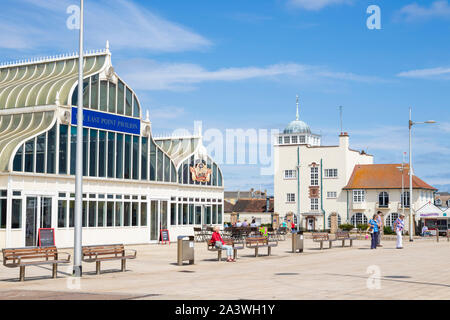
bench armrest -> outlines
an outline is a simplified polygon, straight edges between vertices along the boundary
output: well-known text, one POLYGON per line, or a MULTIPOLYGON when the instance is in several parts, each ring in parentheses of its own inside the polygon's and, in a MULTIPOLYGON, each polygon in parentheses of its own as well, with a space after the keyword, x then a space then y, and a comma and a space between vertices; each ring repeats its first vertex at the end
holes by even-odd
POLYGON ((70 254, 66 252, 58 252, 58 260, 59 260, 61 253, 62 255, 66 255, 67 260, 66 258, 65 260, 69 262, 70 262, 71 254, 70 254))
POLYGON ((129 252, 133 252, 132 253, 134 257, 134 259, 137 255, 137 250, 133 249, 125 249, 124 252, 125 255, 128 255, 125 253, 129 252))

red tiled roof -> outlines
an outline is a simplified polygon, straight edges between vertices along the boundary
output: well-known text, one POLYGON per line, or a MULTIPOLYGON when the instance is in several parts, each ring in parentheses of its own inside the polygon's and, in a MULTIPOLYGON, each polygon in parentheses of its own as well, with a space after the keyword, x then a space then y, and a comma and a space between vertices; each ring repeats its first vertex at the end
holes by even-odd
MULTIPOLYGON (((348 185, 342 189, 401 189, 402 185, 402 172, 398 168, 402 164, 371 164, 369 165, 356 165, 348 183, 348 185)), ((417 176, 413 175, 413 189, 421 189, 438 190, 426 183, 417 176)), ((404 183, 404 188, 409 188, 409 167, 407 163, 404 168, 405 168, 403 175, 404 183)))

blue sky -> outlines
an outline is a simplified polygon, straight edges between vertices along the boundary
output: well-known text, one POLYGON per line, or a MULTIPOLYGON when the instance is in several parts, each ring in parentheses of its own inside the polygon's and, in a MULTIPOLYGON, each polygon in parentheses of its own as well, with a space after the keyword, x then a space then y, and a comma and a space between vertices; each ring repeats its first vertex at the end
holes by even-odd
MULTIPOLYGON (((436 120, 439 124, 414 127, 413 146, 415 174, 443 191, 450 191, 450 118, 449 113, 450 89, 450 4, 447 0, 429 1, 397 0, 260 0, 197 1, 167 0, 136 1, 114 0, 85 0, 86 16, 86 49, 101 49, 109 39, 116 71, 137 91, 144 108, 149 109, 154 134, 168 134, 179 127, 192 130, 195 119, 203 121, 203 130, 214 128, 223 132, 227 129, 283 129, 295 116, 295 95, 300 94, 300 118, 311 126, 312 130, 323 135, 323 144, 336 144, 339 131, 339 105, 344 106, 344 131, 349 132, 351 147, 365 150, 374 155, 376 163, 402 162, 402 152, 408 150, 408 107, 413 106, 413 119, 417 121, 436 120), (369 30, 366 25, 368 6, 374 4, 381 8, 381 30, 369 30)), ((66 29, 66 7, 79 1, 65 0, 3 0, 0 15, 0 62, 72 52, 77 50, 77 32, 66 29)), ((223 164, 226 189, 246 189, 253 187, 273 190, 273 176, 261 174, 259 165, 223 164)))

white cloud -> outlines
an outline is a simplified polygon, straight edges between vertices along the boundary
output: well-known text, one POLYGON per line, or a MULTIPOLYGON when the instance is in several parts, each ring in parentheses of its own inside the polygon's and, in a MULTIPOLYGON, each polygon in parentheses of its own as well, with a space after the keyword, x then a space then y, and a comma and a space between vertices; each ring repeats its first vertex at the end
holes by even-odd
POLYGON ((438 67, 437 68, 419 69, 402 72, 396 75, 399 77, 412 78, 428 78, 432 77, 449 75, 450 73, 450 68, 438 67))
POLYGON ((289 0, 288 3, 291 6, 301 8, 306 10, 317 11, 323 9, 323 8, 331 5, 342 4, 348 4, 352 2, 353 1, 347 0, 289 0))
MULTIPOLYGON (((176 52, 208 48, 212 44, 209 40, 185 27, 161 17, 132 1, 118 0, 99 0, 85 2, 85 30, 86 48, 97 49, 103 47, 107 39, 110 41, 112 50, 123 49, 130 50, 142 49, 154 52, 176 52)), ((0 13, 1 28, 0 41, 0 47, 11 49, 38 48, 77 48, 78 31, 69 31, 66 27, 66 21, 69 16, 66 12, 67 7, 74 2, 69 0, 51 0, 47 1, 35 0, 6 0, 12 4, 4 4, 0 13), (3 32, 3 30, 14 30, 11 32, 3 32)))
POLYGON ((329 79, 334 80, 342 80, 358 82, 377 82, 382 80, 375 77, 360 76, 352 73, 333 72, 329 71, 322 67, 298 64, 296 63, 282 63, 261 67, 250 66, 237 68, 238 67, 223 68, 215 70, 208 70, 197 64, 185 63, 158 63, 157 61, 145 59, 136 59, 127 61, 119 62, 117 68, 123 76, 134 88, 144 90, 172 90, 176 91, 191 90, 195 88, 194 85, 204 82, 219 81, 237 81, 261 78, 270 79, 277 79, 280 77, 294 77, 305 81, 329 79))
POLYGON ((447 0, 439 0, 433 2, 429 7, 423 6, 418 5, 420 4, 415 3, 404 6, 397 14, 397 18, 402 19, 406 21, 410 21, 423 20, 433 18, 450 18, 450 6, 447 0))

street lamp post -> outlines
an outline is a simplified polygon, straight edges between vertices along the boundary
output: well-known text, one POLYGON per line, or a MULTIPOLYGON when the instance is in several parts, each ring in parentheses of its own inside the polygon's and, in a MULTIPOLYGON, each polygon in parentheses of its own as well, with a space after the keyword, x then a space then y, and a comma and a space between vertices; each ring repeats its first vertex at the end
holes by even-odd
POLYGON ((84 33, 83 35, 84 1, 80 0, 80 23, 79 46, 79 67, 78 90, 77 121, 76 161, 75 196, 74 242, 74 256, 73 275, 76 277, 81 277, 82 273, 81 257, 82 235, 82 190, 83 158, 83 66, 84 62, 83 51, 84 33))
POLYGON ((432 124, 436 123, 435 121, 431 120, 430 120, 423 122, 413 122, 412 119, 412 109, 410 106, 409 113, 409 207, 410 215, 409 219, 410 221, 409 230, 410 240, 408 241, 412 242, 413 240, 413 225, 412 206, 413 200, 412 202, 413 194, 412 177, 414 173, 413 174, 412 163, 412 126, 418 124, 432 124))

